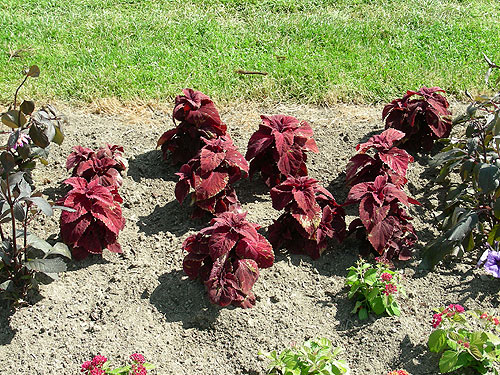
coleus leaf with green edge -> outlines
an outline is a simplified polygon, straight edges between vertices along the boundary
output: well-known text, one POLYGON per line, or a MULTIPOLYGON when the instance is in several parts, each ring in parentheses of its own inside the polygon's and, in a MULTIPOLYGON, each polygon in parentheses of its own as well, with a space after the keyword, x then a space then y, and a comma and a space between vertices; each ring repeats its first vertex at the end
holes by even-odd
POLYGON ((435 140, 448 137, 451 131, 452 126, 451 113, 448 109, 449 105, 445 97, 438 93, 446 91, 438 87, 434 87, 428 88, 424 86, 417 91, 413 91, 409 90, 402 98, 394 100, 383 108, 382 118, 386 123, 385 127, 399 130, 405 133, 405 137, 400 142, 400 147, 417 150, 421 148, 427 151, 431 149, 435 140))
POLYGON ((289 177, 282 183, 271 188, 271 196, 273 207, 278 210, 284 209, 286 211, 268 228, 269 240, 275 249, 284 247, 293 252, 309 254, 313 259, 319 258, 326 248, 328 239, 334 237, 340 242, 344 239, 346 226, 345 221, 345 213, 342 207, 336 202, 331 193, 319 185, 317 180, 305 176, 303 177, 289 177))
MULTIPOLYGON (((176 198, 181 204, 189 193, 190 189, 194 190, 191 196, 191 202, 196 205, 199 209, 205 210, 213 214, 217 214, 228 210, 240 208, 234 190, 231 185, 240 179, 245 178, 248 174, 248 165, 246 161, 238 151, 229 135, 225 135, 215 139, 202 139, 205 144, 198 154, 187 163, 183 165, 177 174, 180 178, 175 188, 176 198)), ((196 216, 200 211, 195 211, 196 216)))
POLYGON ((262 122, 259 126, 259 128, 251 137, 249 141, 245 157, 250 163, 250 177, 259 171, 268 186, 272 187, 282 182, 289 176, 297 177, 307 175, 307 168, 305 163, 307 159, 306 151, 319 152, 316 143, 312 137, 313 132, 309 124, 304 121, 300 122, 295 117, 282 115, 276 115, 269 117, 265 116, 261 116, 262 122))
POLYGON ((273 265, 274 259, 274 254, 270 243, 256 230, 260 227, 246 220, 246 213, 225 212, 212 220, 209 227, 203 229, 196 234, 190 236, 183 242, 183 249, 188 252, 183 262, 184 271, 192 279, 200 279, 205 285, 211 302, 222 306, 233 305, 245 308, 252 307, 255 303, 255 297, 251 289, 259 275, 259 268, 267 268, 273 265))
POLYGON ((389 260, 396 256, 401 260, 408 260, 411 256, 411 249, 417 240, 414 228, 408 220, 412 219, 400 205, 421 204, 414 199, 409 197, 395 185, 388 182, 387 175, 377 176, 375 181, 356 184, 350 189, 345 205, 359 203, 359 219, 355 219, 350 225, 349 233, 360 231, 368 240, 376 252, 384 258, 389 260))
POLYGON ((89 182, 96 178, 102 186, 120 187, 124 181, 120 173, 128 167, 128 162, 123 156, 124 150, 122 146, 107 144, 96 152, 88 148, 80 146, 75 146, 72 153, 68 157, 66 163, 66 168, 72 171, 73 177, 81 177, 85 179, 89 182))
POLYGON ((394 146, 397 142, 405 136, 404 132, 394 129, 388 129, 383 132, 370 138, 367 142, 357 145, 356 148, 358 154, 351 158, 346 168, 346 182, 348 186, 352 186, 358 183, 372 181, 379 175, 387 175, 390 182, 399 187, 405 185, 407 181, 406 174, 409 163, 415 159, 405 151, 394 146), (373 156, 366 153, 370 150, 375 150, 373 156))
POLYGON ((116 189, 102 186, 97 179, 87 182, 83 177, 72 177, 63 182, 73 188, 58 203, 74 210, 73 212, 63 211, 60 220, 61 235, 64 242, 72 247, 73 256, 77 259, 82 259, 91 254, 102 254, 103 249, 107 248, 110 252, 121 253, 121 248, 118 242, 118 235, 125 225, 125 220, 122 215, 120 204, 122 200, 116 189))
POLYGON ((197 154, 204 144, 200 137, 204 137, 209 139, 218 137, 226 134, 227 127, 221 120, 218 112, 212 100, 206 95, 198 91, 190 89, 183 89, 184 95, 180 95, 176 97, 173 113, 174 125, 176 120, 181 122, 174 128, 169 130, 162 134, 157 143, 157 147, 161 147, 162 153, 165 160, 170 157, 172 164, 186 163, 197 154))

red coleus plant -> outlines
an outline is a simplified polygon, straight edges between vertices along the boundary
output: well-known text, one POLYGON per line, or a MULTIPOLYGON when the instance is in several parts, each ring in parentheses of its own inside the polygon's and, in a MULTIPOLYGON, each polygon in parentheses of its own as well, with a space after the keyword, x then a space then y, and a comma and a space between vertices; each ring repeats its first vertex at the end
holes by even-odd
POLYGON ((259 275, 259 268, 267 268, 273 265, 274 257, 272 248, 268 241, 258 232, 259 226, 246 220, 246 213, 225 212, 212 220, 210 226, 187 238, 183 244, 183 249, 188 252, 183 262, 184 271, 192 279, 199 278, 205 284, 211 302, 222 306, 233 305, 245 308, 252 307, 255 303, 255 297, 251 290, 259 275))
POLYGON ((403 131, 406 135, 401 141, 401 147, 417 150, 421 148, 428 151, 432 148, 435 139, 448 137, 451 131, 452 124, 451 117, 451 113, 448 109, 449 105, 445 97, 438 93, 446 91, 438 87, 428 88, 424 86, 419 91, 413 91, 409 90, 401 99, 396 99, 384 107, 382 117, 386 123, 386 128, 394 128, 403 131), (419 96, 416 98, 411 98, 415 96, 419 96))
POLYGON ((319 185, 317 180, 305 176, 303 177, 290 177, 284 182, 271 189, 272 207, 278 210, 286 209, 284 213, 268 228, 269 239, 275 250, 284 247, 293 252, 309 254, 313 259, 319 258, 326 248, 328 238, 335 238, 340 242, 344 239, 346 232, 345 213, 342 207, 337 204, 331 193, 319 185))
POLYGON ((61 215, 60 224, 62 238, 64 242, 72 247, 73 256, 77 259, 82 259, 91 254, 101 254, 106 247, 110 252, 121 253, 121 248, 117 240, 119 231, 123 229, 125 223, 120 205, 122 200, 118 193, 116 188, 105 187, 99 184, 99 180, 95 179, 89 182, 80 177, 71 177, 63 182, 73 187, 58 204, 71 208, 73 212, 63 211, 61 215))
POLYGON ((383 132, 370 138, 367 143, 358 144, 356 147, 358 154, 351 158, 346 169, 346 180, 348 187, 363 182, 374 181, 377 176, 383 175, 387 175, 390 182, 399 187, 404 186, 407 182, 406 175, 408 164, 415 159, 404 150, 394 147, 394 143, 406 136, 403 132, 393 129, 388 129, 383 132), (367 153, 371 148, 375 151, 373 156, 367 153))
POLYGON ((159 139, 157 143, 157 147, 161 147, 165 161, 170 154, 172 164, 185 163, 195 156, 204 144, 201 140, 201 137, 209 138, 215 138, 226 134, 227 127, 221 120, 218 112, 212 100, 206 95, 199 91, 195 91, 191 89, 183 89, 184 95, 176 96, 173 114, 174 125, 176 120, 181 122, 176 127, 165 132, 159 139))
POLYGON ((123 180, 120 172, 125 170, 128 166, 128 162, 123 156, 124 149, 120 146, 107 144, 96 152, 88 148, 80 146, 75 146, 72 153, 68 157, 66 163, 66 168, 72 171, 73 177, 81 177, 85 179, 89 182, 96 178, 102 186, 121 187, 123 180))
POLYGON ((313 132, 307 121, 300 122, 295 117, 282 115, 275 115, 270 117, 265 116, 261 116, 262 122, 257 130, 250 138, 245 158, 250 161, 250 177, 257 172, 260 172, 268 186, 272 187, 283 181, 289 176, 298 177, 307 175, 307 168, 305 163, 307 159, 306 151, 318 152, 317 146, 313 138, 313 132))
POLYGON ((411 258, 412 248, 417 239, 414 228, 408 220, 412 219, 400 205, 409 206, 409 204, 421 204, 417 201, 406 195, 403 191, 393 184, 388 182, 387 175, 377 176, 375 181, 356 184, 351 188, 345 205, 359 203, 359 212, 360 218, 354 220, 349 227, 349 232, 358 232, 361 238, 367 239, 377 253, 381 255, 381 259, 389 260, 396 256, 402 261, 411 258))
POLYGON ((198 209, 193 214, 194 217, 204 214, 199 209, 207 211, 213 214, 217 214, 240 207, 234 189, 230 186, 239 179, 248 175, 248 163, 238 151, 229 135, 225 135, 215 139, 209 139, 201 138, 205 145, 196 156, 191 159, 188 163, 183 165, 177 174, 180 178, 175 188, 175 194, 178 201, 182 203, 188 194, 190 189, 194 189, 191 199, 198 209))

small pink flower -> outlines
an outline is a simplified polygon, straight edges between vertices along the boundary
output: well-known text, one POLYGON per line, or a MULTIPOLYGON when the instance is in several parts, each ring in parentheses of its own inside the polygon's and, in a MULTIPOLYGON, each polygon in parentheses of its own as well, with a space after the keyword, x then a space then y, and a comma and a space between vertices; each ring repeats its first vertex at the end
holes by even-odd
POLYGON ((384 281, 389 282, 392 278, 393 277, 390 273, 384 272, 383 274, 382 272, 381 279, 384 281))
POLYGON ((105 357, 101 355, 98 355, 94 357, 91 364, 95 367, 102 367, 105 362, 107 362, 108 359, 105 357))
POLYGON ((499 325, 500 322, 498 318, 493 318, 493 320, 492 320, 494 324, 495 325, 499 325))
POLYGON ((135 353, 130 356, 130 358, 131 360, 139 364, 144 364, 146 361, 144 356, 143 355, 138 353, 135 353))
POLYGON ((83 372, 88 371, 92 364, 91 361, 88 361, 84 362, 81 366, 81 372, 83 372))
POLYGON ((132 370, 131 375, 147 375, 147 371, 145 367, 141 364, 133 364, 132 366, 132 370))
POLYGON ((452 311, 459 312, 457 313, 462 313, 466 310, 461 305, 457 304, 450 304, 447 309, 447 310, 452 311))
POLYGON ((90 375, 105 375, 105 371, 101 368, 99 367, 95 367, 90 371, 90 375))
POLYGON ((386 284, 385 286, 385 290, 383 291, 382 292, 387 295, 390 295, 396 292, 397 291, 397 287, 395 285, 391 284, 386 284))
POLYGON ((464 342, 463 345, 465 348, 469 348, 470 346, 471 345, 467 342, 464 342))
POLYGON ((442 321, 442 315, 437 313, 433 315, 432 326, 433 328, 437 328, 440 324, 442 321))
POLYGON ((488 315, 485 313, 483 313, 480 317, 480 319, 484 319, 488 318, 488 315))

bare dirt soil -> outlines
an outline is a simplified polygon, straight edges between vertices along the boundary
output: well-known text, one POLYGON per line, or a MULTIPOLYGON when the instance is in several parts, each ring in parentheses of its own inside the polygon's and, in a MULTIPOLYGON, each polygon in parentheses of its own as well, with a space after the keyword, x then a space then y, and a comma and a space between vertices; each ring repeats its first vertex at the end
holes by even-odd
MULTIPOLYGON (((352 238, 339 245, 333 242, 321 259, 314 261, 307 257, 277 252, 275 266, 263 270, 253 289, 258 299, 253 309, 220 308, 209 303, 202 283, 188 280, 182 270, 183 253, 181 246, 184 239, 207 225, 209 219, 194 221, 190 218, 191 210, 187 204, 182 206, 173 198, 177 170, 162 161, 161 152, 155 149, 157 137, 172 126, 170 108, 163 110, 150 106, 135 113, 123 110, 121 114, 109 114, 105 109, 63 108, 70 121, 63 146, 52 148, 49 167, 39 167, 34 174, 35 184, 52 200, 65 193, 61 181, 70 176, 64 167, 67 156, 75 145, 97 148, 106 143, 123 145, 130 165, 120 192, 124 199, 123 213, 128 223, 120 235, 123 255, 107 253, 69 264, 69 270, 56 281, 41 288, 39 296, 31 296, 31 305, 12 313, 0 312, 0 374, 77 374, 81 363, 99 353, 105 355, 116 365, 124 364, 131 353, 139 352, 157 366, 155 374, 193 375, 198 374, 264 374, 267 362, 257 357, 259 351, 281 350, 293 343, 300 343, 309 338, 326 337, 346 350, 342 355, 348 362, 354 375, 369 374, 382 375, 392 369, 404 368, 413 375, 438 373, 438 356, 427 352, 426 341, 431 330, 432 309, 450 303, 459 303, 468 308, 492 309, 498 307, 500 282, 489 278, 474 267, 475 256, 456 262, 448 262, 432 272, 423 272, 417 268, 421 246, 436 234, 435 208, 444 189, 434 184, 432 171, 427 170, 427 156, 421 156, 410 166, 407 192, 424 204, 410 209, 420 240, 413 260, 398 265, 404 274, 403 283, 409 298, 400 300, 403 314, 399 317, 380 317, 361 322, 351 312, 354 303, 347 299, 344 284, 347 268, 355 263, 358 256, 358 243, 352 238)), ((347 197, 343 172, 349 158, 355 155, 355 145, 383 129, 380 106, 337 105, 330 108, 283 105, 270 106, 239 103, 221 108, 221 115, 240 151, 244 154, 250 134, 258 128, 260 114, 288 114, 311 123, 321 153, 311 154, 308 162, 310 174, 330 190, 340 203, 347 197)), ((240 182, 236 189, 250 220, 265 228, 280 214, 272 208, 267 187, 257 178, 240 182)), ((58 233, 58 215, 36 223, 34 230, 45 237, 58 233)), ((348 223, 357 213, 351 207, 348 211, 348 223)))

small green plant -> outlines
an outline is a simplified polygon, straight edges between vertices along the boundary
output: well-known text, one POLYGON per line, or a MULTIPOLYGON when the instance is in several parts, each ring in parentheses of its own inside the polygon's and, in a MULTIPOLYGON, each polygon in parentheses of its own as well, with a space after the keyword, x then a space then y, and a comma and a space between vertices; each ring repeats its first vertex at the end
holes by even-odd
POLYGON ((130 361, 129 365, 119 368, 111 369, 107 358, 101 355, 97 355, 90 361, 84 362, 81 366, 81 372, 85 375, 147 375, 148 371, 155 368, 155 366, 146 362, 145 358, 142 354, 134 353, 129 357, 130 361))
POLYGON ((345 360, 335 359, 342 350, 341 348, 332 349, 332 342, 324 337, 317 340, 308 340, 301 346, 293 346, 292 348, 286 349, 278 355, 276 351, 265 354, 260 352, 259 355, 263 355, 272 360, 269 367, 268 375, 333 375, 350 374, 350 370, 348 365, 345 360))
POLYGON ((349 299, 356 297, 355 307, 351 313, 357 313, 360 320, 368 319, 369 310, 379 315, 385 312, 390 315, 400 316, 400 309, 394 297, 399 293, 404 295, 404 290, 399 286, 400 276, 397 272, 390 270, 386 264, 382 263, 378 263, 374 266, 360 259, 356 265, 349 268, 349 272, 345 284, 351 287, 348 296, 349 299))
POLYGON ((439 363, 440 373, 447 373, 462 368, 470 367, 480 374, 499 375, 498 366, 500 362, 500 337, 495 333, 499 331, 499 319, 479 310, 465 312, 461 305, 453 304, 445 308, 439 308, 433 316, 432 326, 436 329, 429 335, 428 344, 430 351, 442 354, 439 363))

